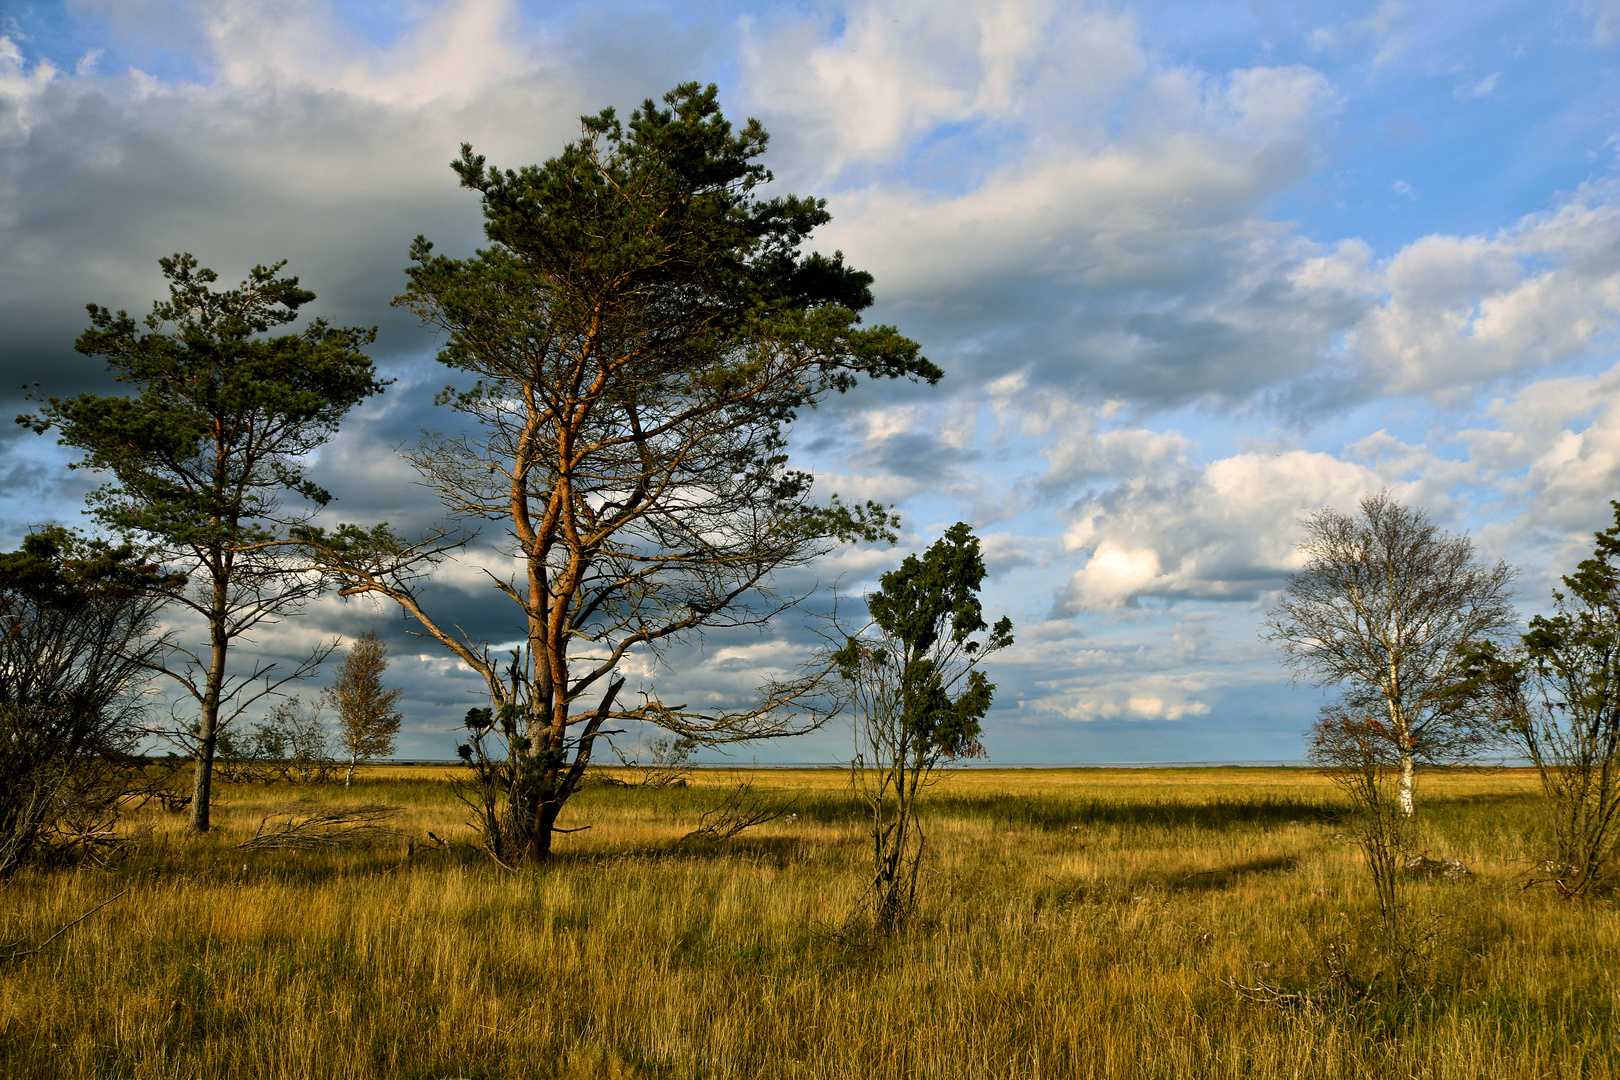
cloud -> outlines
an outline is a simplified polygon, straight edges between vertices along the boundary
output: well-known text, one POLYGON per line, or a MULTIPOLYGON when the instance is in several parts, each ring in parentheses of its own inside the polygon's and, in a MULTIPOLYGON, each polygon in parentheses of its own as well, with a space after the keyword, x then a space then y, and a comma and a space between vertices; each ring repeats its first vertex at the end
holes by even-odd
POLYGON ((1404 5, 1395 0, 1385 0, 1372 13, 1362 18, 1331 26, 1317 28, 1308 35, 1309 46, 1317 52, 1339 52, 1371 46, 1376 50, 1370 65, 1375 69, 1385 66, 1398 58, 1410 45, 1409 32, 1413 20, 1404 5))
POLYGON ((1459 102, 1467 103, 1479 100, 1493 95, 1501 76, 1502 72, 1494 72, 1489 75, 1475 82, 1460 84, 1454 90, 1454 96, 1459 102))
POLYGON ((1620 42, 1620 0, 1572 0, 1568 9, 1591 21, 1591 44, 1606 48, 1620 42))
POLYGON ((1327 504, 1351 511, 1361 495, 1384 485, 1384 479, 1368 467, 1323 453, 1296 450, 1280 453, 1245 453, 1217 460, 1202 469, 1164 469, 1156 475, 1128 480, 1072 506, 1063 546, 1087 557, 1055 600, 1055 615, 1134 607, 1146 598, 1250 601, 1296 569, 1300 517, 1327 504))
POLYGON ((1294 276, 1315 248, 1252 215, 1264 198, 1307 173, 1316 157, 1310 130, 1333 98, 1321 76, 1304 68, 1248 69, 1215 79, 1162 70, 1132 103, 1127 133, 1115 141, 1067 148, 1008 164, 963 193, 937 194, 905 184, 872 184, 845 194, 824 240, 876 274, 886 316, 904 321, 958 376, 973 383, 1024 371, 1033 387, 1092 392, 1158 404, 1241 400, 1318 362, 1318 352, 1348 320, 1347 297, 1296 288, 1294 276))
POLYGON ((1102 107, 1149 66, 1132 20, 1126 16, 1071 10, 1037 0, 976 0, 947 6, 912 0, 858 3, 835 16, 745 20, 743 92, 784 124, 790 170, 830 178, 849 167, 887 163, 944 125, 967 125, 994 142, 991 125, 1016 131, 1051 119, 1035 104, 1061 98, 1066 106, 1065 126, 1102 120, 1102 107))
POLYGON ((37 119, 39 104, 52 83, 62 73, 47 60, 36 61, 30 68, 19 46, 11 37, 0 35, 0 146, 14 146, 24 142, 37 119))
POLYGON ((1586 183, 1549 211, 1528 215, 1492 236, 1431 236, 1412 242, 1384 264, 1368 270, 1363 288, 1380 296, 1377 305, 1348 332, 1347 350, 1387 394, 1423 393, 1465 386, 1484 386, 1497 377, 1540 369, 1584 354, 1610 340, 1620 318, 1620 184, 1586 183))
POLYGON ((1620 489, 1620 369, 1619 365, 1597 375, 1543 379, 1487 403, 1476 425, 1461 426, 1455 437, 1475 471, 1474 483, 1479 498, 1495 502, 1495 512, 1479 530, 1480 546, 1495 556, 1505 557, 1525 568, 1520 593, 1527 603, 1540 604, 1557 580, 1591 552, 1592 532, 1613 523, 1609 503, 1620 489))
POLYGON ((1297 569, 1298 519, 1325 504, 1351 512, 1362 494, 1387 487, 1398 499, 1426 508, 1450 528, 1476 531, 1484 558, 1506 557, 1526 568, 1526 591, 1532 604, 1590 548, 1590 532, 1609 523, 1608 502, 1620 488, 1620 364, 1599 375, 1541 379, 1485 404, 1474 423, 1430 428, 1436 444, 1411 443, 1382 430, 1354 440, 1335 453, 1297 449, 1245 452, 1199 464, 1196 445, 1173 432, 1080 430, 1069 441, 1089 448, 1079 453, 1055 441, 1051 473, 1065 466, 1088 480, 1089 492, 1068 506, 1064 546, 1085 560, 1056 597, 1053 615, 1128 611, 1148 600, 1249 603, 1297 569), (1120 454, 1103 469, 1093 468, 1110 436, 1143 448, 1174 437, 1176 453, 1120 454))
MULTIPOLYGON (((424 354, 432 339, 386 300, 400 290, 410 237, 423 232, 451 254, 467 253, 481 238, 477 196, 460 190, 447 164, 465 140, 500 165, 521 165, 547 157, 578 134, 577 117, 608 100, 597 86, 623 78, 622 71, 580 76, 558 42, 522 30, 509 3, 467 0, 432 6, 398 38, 380 47, 344 29, 324 3, 164 6, 160 15, 140 4, 112 15, 172 31, 187 46, 185 73, 104 72, 109 63, 65 73, 43 59, 30 64, 9 37, 0 50, 0 248, 0 354, 21 380, 47 379, 58 392, 104 385, 97 362, 71 353, 87 300, 141 313, 163 289, 156 258, 186 249, 233 282, 253 263, 281 259, 320 295, 319 313, 341 323, 383 324, 377 353, 385 358, 424 354)), ((639 91, 658 93, 676 81, 673 57, 643 64, 635 80, 639 91)))
POLYGON ((283 92, 294 87, 338 93, 361 100, 408 108, 429 105, 464 107, 506 82, 531 77, 543 58, 525 42, 514 5, 507 0, 455 0, 425 12, 416 25, 385 50, 358 43, 337 24, 330 8, 312 3, 208 5, 202 12, 202 30, 210 44, 219 81, 238 90, 283 92))

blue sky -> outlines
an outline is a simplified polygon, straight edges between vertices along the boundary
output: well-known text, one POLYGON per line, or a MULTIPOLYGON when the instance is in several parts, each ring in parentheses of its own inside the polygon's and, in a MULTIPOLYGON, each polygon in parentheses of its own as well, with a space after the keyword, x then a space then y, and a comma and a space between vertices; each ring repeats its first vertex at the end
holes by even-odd
MULTIPOLYGON (((38 380, 52 393, 103 385, 95 363, 70 351, 88 301, 143 310, 161 287, 156 258, 188 249, 232 280, 254 263, 287 257, 332 319, 382 327, 376 357, 400 382, 358 412, 317 464, 344 518, 422 524, 435 514, 393 449, 435 418, 433 340, 388 304, 415 233, 458 253, 478 242, 478 209, 444 165, 465 140, 503 166, 542 161, 575 134, 579 113, 634 104, 688 78, 719 83, 728 116, 758 115, 774 135, 768 160, 782 189, 826 197, 835 219, 815 240, 876 274, 877 316, 916 336, 949 376, 937 390, 872 386, 833 403, 799 425, 794 446, 824 490, 896 502, 907 524, 899 549, 842 551, 792 586, 857 591, 958 519, 974 524, 991 556, 990 604, 1016 621, 1020 643, 999 658, 987 744, 998 761, 1294 759, 1319 697, 1289 684, 1258 627, 1294 561, 1299 516, 1385 486, 1521 569, 1521 608, 1536 611, 1620 497, 1620 175, 1620 2, 1506 4, 881 2, 840 4, 186 3, 157 0, 0 4, 0 361, 7 386, 38 380)), ((474 687, 446 657, 409 635, 395 613, 325 599, 254 645, 268 657, 376 624, 391 642, 411 704, 405 753, 442 757, 474 687)), ((790 619, 763 637, 712 636, 671 661, 626 672, 669 697, 723 704, 743 698, 759 673, 802 658, 807 634, 790 619)), ((53 446, 18 430, 1 434, 0 544, 45 520, 74 520, 88 481, 53 446)), ((442 572, 441 599, 501 641, 509 617, 477 573, 488 553, 442 572)), ((830 760, 847 754, 848 733, 835 729, 758 749, 761 760, 830 760)))

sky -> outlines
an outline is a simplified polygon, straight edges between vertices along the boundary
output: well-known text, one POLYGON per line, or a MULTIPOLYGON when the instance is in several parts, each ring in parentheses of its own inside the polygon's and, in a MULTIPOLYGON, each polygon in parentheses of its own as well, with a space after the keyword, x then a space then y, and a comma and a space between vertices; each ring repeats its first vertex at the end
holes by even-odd
MULTIPOLYGON (((1323 694, 1292 681, 1260 631, 1297 558, 1302 516, 1384 488, 1518 569, 1522 615, 1547 609, 1550 588, 1586 554, 1620 490, 1620 0, 1444 3, 1042 3, 1031 0, 743 4, 81 0, 0 0, 0 405, 22 412, 22 383, 56 394, 112 388, 98 361, 73 352, 87 301, 143 313, 164 290, 158 257, 185 250, 235 283, 255 264, 280 260, 321 298, 307 309, 341 324, 379 327, 373 358, 395 384, 356 410, 312 464, 341 520, 424 528, 439 510, 396 451, 444 420, 431 397, 448 379, 433 336, 388 300, 402 290, 410 238, 423 233, 446 254, 470 254, 481 241, 481 209, 447 167, 462 141, 504 168, 544 161, 578 133, 578 116, 613 104, 623 112, 687 79, 716 83, 729 118, 758 117, 770 131, 771 191, 823 196, 834 218, 811 241, 875 275, 873 321, 896 324, 948 373, 940 385, 873 384, 828 402, 793 430, 794 460, 817 474, 817 491, 894 503, 905 519, 898 547, 846 547, 783 584, 817 602, 859 594, 958 520, 972 524, 988 556, 987 609, 1013 618, 1018 642, 987 666, 998 688, 984 738, 993 763, 1294 760, 1323 694)), ((400 756, 447 758, 478 684, 392 609, 329 597, 258 635, 248 651, 283 664, 316 642, 377 627, 407 701, 400 756)), ((791 669, 815 639, 792 613, 762 633, 714 634, 624 669, 632 689, 719 707, 745 700, 762 673, 791 669)), ((53 441, 10 425, 0 432, 0 549, 47 521, 79 522, 90 477, 53 441)), ((516 635, 512 612, 480 572, 494 557, 476 551, 437 573, 430 599, 497 647, 516 635)), ((837 722, 812 735, 735 750, 764 763, 847 759, 851 733, 837 722)))

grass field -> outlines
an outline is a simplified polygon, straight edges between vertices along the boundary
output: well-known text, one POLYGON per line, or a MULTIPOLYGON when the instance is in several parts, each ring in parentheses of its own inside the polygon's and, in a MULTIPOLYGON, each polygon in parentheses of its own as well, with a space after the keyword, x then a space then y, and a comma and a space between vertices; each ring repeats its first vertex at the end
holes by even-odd
POLYGON ((1309 770, 1260 769, 971 771, 948 774, 929 796, 930 857, 921 916, 905 935, 886 941, 840 931, 861 893, 866 846, 847 775, 831 770, 761 770, 754 784, 797 813, 720 844, 679 844, 736 777, 705 769, 684 789, 589 788, 570 803, 560 857, 540 871, 503 872, 480 855, 443 770, 372 768, 352 789, 224 788, 214 833, 190 838, 180 818, 152 808, 129 816, 130 852, 111 868, 24 872, 0 896, 0 939, 38 941, 110 894, 130 892, 31 959, 0 967, 0 1077, 310 1077, 1608 1077, 1616 1075, 1620 924, 1607 901, 1575 906, 1522 883, 1537 825, 1534 778, 1516 771, 1420 777, 1425 846, 1468 863, 1472 878, 1416 886, 1419 908, 1440 920, 1430 994, 1356 1008, 1283 1007, 1243 999, 1225 983, 1308 990, 1322 981, 1325 944, 1343 941, 1354 965, 1371 963, 1364 926, 1370 900, 1357 849, 1337 838, 1335 789, 1309 770), (334 852, 240 852, 269 805, 296 797, 404 806, 399 825, 419 840, 410 860, 400 839, 334 852), (451 838, 449 851, 425 844, 427 830, 451 838))

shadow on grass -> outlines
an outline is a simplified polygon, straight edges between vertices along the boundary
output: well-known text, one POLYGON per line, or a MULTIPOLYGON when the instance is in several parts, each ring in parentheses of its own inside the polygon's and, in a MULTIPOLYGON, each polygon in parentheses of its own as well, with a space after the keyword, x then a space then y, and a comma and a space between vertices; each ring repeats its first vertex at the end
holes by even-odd
POLYGON ((1252 860, 1229 866, 1170 876, 1160 881, 1168 891, 1197 893, 1220 891, 1237 884, 1247 878, 1259 875, 1290 872, 1298 867, 1300 860, 1297 856, 1287 855, 1252 860))
POLYGON ((546 866, 553 868, 597 869, 638 862, 655 863, 680 861, 710 863, 723 861, 765 863, 780 868, 804 863, 803 852, 806 846, 802 838, 794 836, 762 836, 740 836, 724 840, 697 839, 672 841, 611 852, 590 851, 586 852, 554 851, 546 866))
POLYGON ((936 814, 991 820, 1003 825, 1053 830, 1081 827, 1113 826, 1219 830, 1236 826, 1277 827, 1299 824, 1322 824, 1334 819, 1341 809, 1326 801, 1300 799, 1228 800, 1194 803, 1165 800, 1121 802, 1098 800, 1052 801, 1042 800, 973 800, 946 797, 930 801, 929 811, 936 814))

